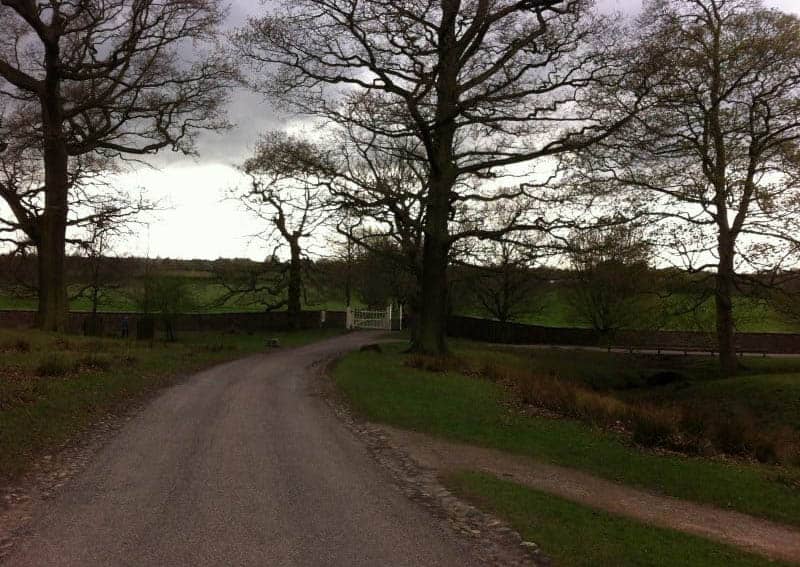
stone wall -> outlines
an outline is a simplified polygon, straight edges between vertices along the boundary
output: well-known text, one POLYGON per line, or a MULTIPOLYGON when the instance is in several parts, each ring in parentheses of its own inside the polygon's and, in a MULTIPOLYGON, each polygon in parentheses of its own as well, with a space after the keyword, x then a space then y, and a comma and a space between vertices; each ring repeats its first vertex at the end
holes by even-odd
MULTIPOLYGON (((185 314, 177 316, 174 321, 175 331, 180 332, 259 332, 284 330, 288 328, 287 312, 245 312, 241 313, 198 314, 185 314)), ((142 316, 135 313, 114 313, 104 312, 98 314, 98 322, 103 334, 112 335, 120 333, 126 317, 131 335, 135 334, 138 322, 142 316)), ((300 317, 297 328, 308 329, 323 327, 330 328, 345 328, 345 313, 340 311, 327 311, 324 324, 321 321, 321 311, 303 311, 300 317)), ((0 310, 0 328, 13 329, 31 328, 34 323, 35 311, 0 310)), ((88 320, 91 314, 83 312, 70 312, 67 330, 72 333, 83 333, 88 320)))
MULTIPOLYGON (((543 344, 548 345, 616 347, 640 349, 687 350, 715 351, 716 347, 716 338, 709 333, 674 331, 620 331, 612 337, 604 336, 592 329, 578 328, 561 328, 509 323, 470 317, 453 316, 448 319, 448 332, 450 336, 496 343, 513 344, 543 344)), ((737 333, 736 338, 737 350, 744 352, 761 353, 784 353, 789 354, 800 353, 800 334, 776 333, 737 333)))

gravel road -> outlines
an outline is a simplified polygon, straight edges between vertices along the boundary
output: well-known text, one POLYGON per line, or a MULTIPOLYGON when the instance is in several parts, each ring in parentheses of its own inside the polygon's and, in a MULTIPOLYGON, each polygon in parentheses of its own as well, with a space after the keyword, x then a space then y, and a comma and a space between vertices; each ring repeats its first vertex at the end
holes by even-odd
POLYGON ((404 497, 385 472, 372 461, 363 446, 337 420, 324 401, 313 392, 314 364, 375 339, 374 335, 359 332, 304 347, 251 357, 207 370, 167 390, 127 423, 96 457, 92 464, 43 509, 3 565, 20 566, 288 566, 478 566, 468 547, 441 522, 404 497))

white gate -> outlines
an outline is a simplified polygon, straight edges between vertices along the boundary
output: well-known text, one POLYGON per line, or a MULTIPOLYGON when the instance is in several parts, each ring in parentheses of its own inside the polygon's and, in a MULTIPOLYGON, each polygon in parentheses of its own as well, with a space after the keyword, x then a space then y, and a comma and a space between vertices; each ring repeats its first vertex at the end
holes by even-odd
POLYGON ((346 317, 346 328, 351 329, 402 330, 402 305, 399 309, 398 317, 393 320, 393 310, 391 304, 384 310, 375 310, 347 308, 346 317))

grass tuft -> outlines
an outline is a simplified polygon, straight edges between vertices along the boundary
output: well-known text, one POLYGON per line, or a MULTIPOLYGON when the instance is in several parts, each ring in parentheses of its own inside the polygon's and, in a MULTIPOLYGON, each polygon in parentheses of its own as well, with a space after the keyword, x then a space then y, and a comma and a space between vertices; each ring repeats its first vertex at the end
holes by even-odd
POLYGON ((31 351, 31 346, 29 342, 21 338, 17 338, 13 339, 10 339, 0 343, 0 352, 7 353, 27 353, 31 351))
POLYGON ((83 369, 94 371, 108 371, 112 369, 114 362, 112 358, 108 355, 98 354, 93 354, 85 355, 78 359, 77 366, 83 369))
POLYGON ((38 364, 35 369, 35 374, 40 377, 57 378, 64 377, 75 369, 75 363, 66 356, 60 353, 52 353, 45 356, 38 364))

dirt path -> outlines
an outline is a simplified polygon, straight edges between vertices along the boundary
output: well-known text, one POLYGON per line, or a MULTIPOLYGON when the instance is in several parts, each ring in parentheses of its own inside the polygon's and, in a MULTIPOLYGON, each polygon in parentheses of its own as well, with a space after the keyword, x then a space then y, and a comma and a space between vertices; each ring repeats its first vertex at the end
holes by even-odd
POLYGON ((300 348, 256 356, 212 368, 166 390, 127 422, 80 474, 65 484, 54 498, 32 507, 33 519, 3 562, 13 567, 172 566, 250 565, 257 566, 486 566, 474 543, 459 536, 444 522, 404 496, 385 470, 377 466, 363 444, 346 429, 312 387, 318 363, 376 339, 373 333, 355 333, 300 348))
POLYGON ((775 559, 800 563, 800 531, 778 524, 739 513, 662 496, 604 480, 576 470, 540 463, 532 459, 489 449, 447 442, 417 433, 381 426, 391 445, 405 452, 422 466, 441 471, 464 469, 482 471, 520 483, 582 504, 656 525, 702 536, 775 559))

